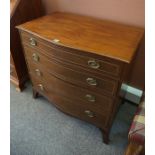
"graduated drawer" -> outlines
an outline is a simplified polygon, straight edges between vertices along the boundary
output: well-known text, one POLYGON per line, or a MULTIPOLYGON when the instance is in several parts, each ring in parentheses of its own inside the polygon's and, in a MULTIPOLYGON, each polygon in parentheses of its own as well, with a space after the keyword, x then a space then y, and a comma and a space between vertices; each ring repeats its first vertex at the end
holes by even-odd
POLYGON ((91 73, 77 66, 68 64, 69 63, 65 63, 57 59, 50 59, 46 56, 40 53, 36 52, 35 52, 29 48, 25 47, 26 55, 28 62, 28 63, 34 71, 35 73, 36 71, 36 75, 43 76, 42 70, 40 69, 45 70, 51 74, 68 82, 91 90, 102 94, 111 95, 115 95, 115 94, 117 90, 118 84, 117 80, 107 78, 103 76, 98 77, 91 73), (33 56, 34 54, 38 57, 37 61, 35 60, 33 56))
MULTIPOLYGON (((101 127, 106 126, 108 119, 110 116, 113 102, 111 99, 110 104, 108 100, 103 100, 102 104, 88 103, 80 99, 74 98, 71 96, 72 94, 66 96, 64 93, 57 91, 51 82, 48 82, 48 87, 44 82, 37 79, 31 75, 31 78, 33 82, 33 87, 41 94, 45 97, 49 99, 53 104, 53 101, 55 105, 64 112, 90 122, 97 125, 101 127), (41 84, 44 87, 40 87, 41 84)), ((76 96, 76 93, 75 88, 71 91, 74 92, 76 96)), ((68 91, 68 89, 65 90, 68 91)))
POLYGON ((118 77, 121 75, 122 69, 122 63, 113 59, 113 60, 106 58, 102 56, 99 56, 95 54, 93 54, 88 51, 84 52, 79 50, 69 48, 61 45, 62 44, 52 42, 52 39, 51 42, 46 41, 38 37, 28 33, 21 31, 21 38, 23 43, 35 48, 34 50, 40 49, 43 50, 44 53, 50 56, 54 56, 58 58, 58 59, 62 59, 64 61, 72 63, 77 65, 82 66, 88 69, 92 72, 98 72, 100 73, 112 75, 118 77))
POLYGON ((65 113, 78 118, 85 121, 95 124, 96 126, 106 128, 108 121, 110 113, 111 112, 106 112, 99 110, 101 111, 97 111, 93 108, 87 106, 82 102, 76 101, 78 100, 73 100, 67 97, 63 96, 52 90, 47 89, 49 88, 44 88, 47 90, 43 92, 41 91, 40 90, 37 85, 32 86, 41 94, 54 104, 57 108, 65 113))
POLYGON ((39 89, 40 87, 40 91, 45 92, 49 92, 53 91, 57 93, 62 96, 66 97, 70 99, 75 100, 80 104, 78 105, 84 105, 89 108, 91 108, 97 111, 97 112, 101 112, 101 113, 110 111, 111 107, 112 109, 113 99, 111 98, 109 98, 103 95, 100 95, 92 91, 78 87, 74 85, 68 83, 56 77, 52 76, 46 72, 43 72, 44 75, 46 75, 39 78, 37 77, 36 76, 34 72, 30 70, 30 74, 32 82, 36 87, 37 85, 39 89))

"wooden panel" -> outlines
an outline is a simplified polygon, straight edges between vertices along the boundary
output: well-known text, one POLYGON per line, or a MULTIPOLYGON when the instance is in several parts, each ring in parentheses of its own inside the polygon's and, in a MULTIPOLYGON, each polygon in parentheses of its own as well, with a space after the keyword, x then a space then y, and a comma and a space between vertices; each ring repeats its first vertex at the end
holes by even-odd
POLYGON ((28 22, 18 27, 18 28, 36 35, 41 37, 50 42, 54 39, 60 40, 59 44, 62 46, 68 47, 76 49, 81 49, 84 51, 88 51, 91 53, 93 53, 119 60, 129 63, 132 59, 136 49, 142 36, 144 31, 142 28, 138 28, 124 25, 108 21, 98 20, 93 18, 76 15, 72 14, 62 13, 54 13, 54 14, 40 18, 31 22, 28 22))
POLYGON ((135 61, 133 65, 133 66, 129 79, 130 80, 129 85, 130 85, 138 89, 140 89, 144 91, 145 89, 145 40, 143 37, 143 40, 139 49, 136 56, 135 61))
POLYGON ((14 67, 14 71, 16 72, 16 76, 11 75, 10 78, 11 81, 16 87, 19 91, 23 90, 25 82, 28 80, 28 76, 27 69, 24 56, 23 53, 21 44, 19 34, 15 26, 27 21, 31 20, 40 16, 43 15, 41 3, 41 0, 10 0, 10 45, 11 59, 11 63, 14 67))
POLYGON ((94 108, 91 108, 82 104, 83 105, 79 106, 79 102, 78 101, 70 100, 70 99, 63 96, 59 95, 56 93, 52 91, 48 92, 49 91, 43 92, 41 92, 38 88, 38 87, 34 85, 34 89, 35 89, 41 94, 51 101, 57 108, 66 113, 70 115, 81 119, 94 124, 99 127, 104 128, 108 127, 107 126, 108 119, 108 115, 106 115, 103 113, 99 113, 95 111, 94 112, 94 108), (86 115, 85 112, 86 110, 90 110, 94 115, 94 117, 92 118, 86 115))
POLYGON ((55 46, 51 44, 50 43, 50 47, 47 43, 42 43, 45 42, 31 35, 25 35, 25 33, 21 33, 21 37, 23 41, 23 44, 28 45, 30 45, 29 41, 32 36, 35 39, 37 48, 33 46, 31 46, 31 48, 33 47, 34 48, 33 51, 38 51, 47 55, 50 57, 55 57, 59 59, 62 59, 62 61, 65 61, 79 65, 91 70, 91 71, 98 72, 105 74, 113 75, 117 77, 120 76, 120 75, 122 71, 122 63, 117 61, 112 61, 108 60, 103 57, 98 58, 100 59, 95 58, 95 56, 90 54, 84 55, 83 52, 78 52, 74 49, 75 50, 66 48, 61 48, 61 46, 55 46), (94 61, 99 64, 99 67, 94 69, 95 68, 90 67, 88 63, 92 60, 96 60, 94 61))
POLYGON ((89 108, 91 108, 100 113, 108 113, 111 109, 113 99, 102 95, 100 95, 92 91, 75 86, 71 84, 65 82, 53 76, 52 76, 45 72, 42 73, 45 75, 39 78, 33 73, 35 72, 30 72, 31 79, 34 85, 35 86, 39 86, 40 83, 44 88, 43 92, 53 92, 53 91, 60 95, 76 101, 79 103, 79 106, 84 105, 88 107, 89 108), (90 95, 94 97, 95 97, 94 101, 90 101, 86 96, 86 95, 90 95))
POLYGON ((50 59, 47 57, 37 52, 36 54, 39 56, 39 61, 37 62, 34 61, 32 55, 33 53, 34 52, 26 47, 25 46, 25 51, 27 56, 28 62, 30 65, 29 69, 30 68, 34 70, 37 69, 41 70, 45 70, 51 74, 52 74, 64 80, 79 86, 82 87, 93 90, 93 91, 97 91, 98 93, 110 95, 115 95, 118 85, 118 81, 113 79, 110 79, 105 76, 95 76, 95 74, 92 75, 92 74, 82 68, 80 68, 77 66, 71 65, 67 63, 65 63, 56 59, 50 59), (96 81, 96 85, 92 85, 87 82, 88 80, 88 78, 94 79, 96 81), (32 63, 29 62, 34 62, 32 63), (35 63, 36 65, 33 64, 35 63))

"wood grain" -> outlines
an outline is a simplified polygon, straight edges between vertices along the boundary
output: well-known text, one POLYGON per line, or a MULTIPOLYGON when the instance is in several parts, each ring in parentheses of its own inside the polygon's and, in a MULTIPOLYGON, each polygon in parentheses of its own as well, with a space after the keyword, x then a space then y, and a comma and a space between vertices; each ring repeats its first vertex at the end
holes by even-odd
POLYGON ((42 71, 40 70, 45 70, 49 73, 54 75, 66 81, 79 86, 80 87, 82 87, 96 91, 99 93, 109 95, 115 95, 115 93, 117 90, 118 83, 117 80, 111 79, 103 75, 101 76, 93 74, 93 76, 90 72, 83 68, 76 65, 70 65, 69 63, 65 63, 65 62, 54 58, 50 58, 50 59, 44 55, 40 53, 38 52, 40 51, 35 52, 35 51, 31 49, 26 46, 24 46, 24 48, 26 52, 26 58, 28 59, 28 63, 31 69, 35 69, 34 70, 39 68, 40 72, 42 71), (92 86, 87 83, 87 78, 91 78, 95 79, 97 84, 96 86, 92 86), (39 61, 37 62, 34 61, 32 56, 34 52, 36 54, 39 56, 39 61))
MULTIPOLYGON (((109 113, 97 111, 94 107, 97 107, 92 105, 87 105, 83 102, 78 102, 80 101, 73 99, 75 100, 68 98, 70 97, 63 96, 52 90, 48 91, 48 89, 46 86, 46 91, 40 91, 40 90, 34 82, 34 84, 33 88, 38 92, 44 96, 46 96, 47 100, 48 98, 50 102, 51 100, 53 104, 59 109, 65 113, 69 114, 70 115, 78 118, 89 122, 95 124, 95 125, 104 129, 108 128, 107 127, 108 118, 110 118, 107 116, 109 113), (91 118, 85 114, 86 109, 87 110, 91 110, 89 111, 93 112, 94 116, 95 117, 91 118), (82 105, 79 105, 80 104, 82 105)), ((98 107, 100 107, 99 105, 98 107)))
POLYGON ((42 39, 40 39, 37 37, 30 35, 28 35, 22 32, 21 35, 21 36, 23 43, 30 46, 36 50, 49 56, 50 57, 55 57, 59 59, 62 59, 62 61, 69 61, 67 62, 73 63, 77 65, 80 65, 87 68, 87 69, 91 67, 88 66, 88 61, 93 59, 99 63, 100 65, 101 66, 97 69, 94 69, 94 72, 99 70, 102 73, 113 75, 117 77, 120 76, 122 70, 121 69, 122 63, 118 61, 110 61, 110 59, 106 59, 103 57, 99 57, 101 56, 95 58, 96 55, 90 54, 91 53, 85 53, 85 56, 84 53, 82 51, 78 51, 75 49, 69 49, 64 47, 58 46, 60 45, 55 46, 55 45, 50 43, 50 44, 46 42, 42 39), (35 46, 31 46, 30 43, 30 38, 32 38, 36 41, 37 45, 35 46))
POLYGON ((44 76, 40 78, 35 75, 34 72, 30 72, 30 75, 33 83, 36 88, 37 86, 39 90, 38 84, 42 84, 44 88, 45 89, 41 92, 49 93, 54 92, 71 100, 74 102, 75 100, 78 104, 78 106, 83 106, 85 105, 89 110, 90 108, 92 109, 98 113, 105 115, 105 116, 109 114, 109 111, 111 111, 111 107, 113 104, 113 98, 110 98, 106 96, 98 94, 95 92, 78 87, 74 85, 68 83, 64 81, 59 79, 56 77, 52 76, 45 72, 44 73, 43 72, 44 76), (85 95, 89 94, 96 97, 94 102, 88 101, 85 95), (49 85, 49 83, 52 83, 52 85, 49 85))
POLYGON ((17 90, 22 91, 24 87, 25 82, 28 80, 28 76, 27 69, 24 56, 23 53, 21 44, 19 34, 15 26, 23 23, 29 20, 31 20, 40 16, 43 15, 42 9, 41 2, 40 0, 10 0, 10 50, 11 56, 10 63, 12 66, 12 71, 10 74, 10 79, 12 83, 16 86, 17 90), (35 2, 35 6, 34 4, 35 2), (35 9, 36 8, 38 9, 35 9))
POLYGON ((136 61, 135 57, 143 33, 143 29, 124 25, 112 22, 66 13, 55 13, 50 15, 28 22, 17 27, 19 30, 30 76, 33 86, 33 95, 35 99, 40 94, 41 94, 51 101, 59 109, 66 113, 81 119, 92 123, 99 127, 103 133, 104 142, 108 144, 109 138, 109 132, 119 107, 119 95, 122 83, 127 80, 128 75, 134 61, 136 61), (98 84, 94 86, 88 84, 86 80, 89 77, 95 79, 98 84), (95 68, 89 64, 92 60, 95 65, 95 68), (53 39, 59 39, 54 42, 53 39))
POLYGON ((138 46, 139 42, 140 41, 144 31, 142 28, 133 27, 120 24, 108 21, 98 20, 90 17, 86 17, 67 13, 54 13, 51 15, 42 17, 31 22, 28 22, 18 27, 18 28, 36 35, 50 42, 54 39, 59 39, 60 41, 59 45, 63 46, 81 50, 86 51, 108 57, 125 62, 129 63, 132 59, 135 52, 135 50, 138 46))

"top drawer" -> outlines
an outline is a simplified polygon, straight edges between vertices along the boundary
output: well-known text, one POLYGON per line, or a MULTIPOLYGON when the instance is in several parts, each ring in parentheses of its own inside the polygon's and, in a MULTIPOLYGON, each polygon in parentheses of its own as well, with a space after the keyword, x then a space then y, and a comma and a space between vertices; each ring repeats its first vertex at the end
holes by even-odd
POLYGON ((78 50, 65 47, 58 43, 52 43, 52 40, 49 42, 38 37, 23 31, 22 30, 20 34, 23 43, 28 45, 34 48, 34 50, 41 49, 43 53, 50 57, 53 56, 64 61, 68 62, 85 67, 86 68, 92 72, 96 72, 100 73, 107 74, 118 77, 121 75, 122 69, 122 62, 116 61, 117 60, 112 60, 108 58, 94 54, 86 52, 80 51, 78 50))

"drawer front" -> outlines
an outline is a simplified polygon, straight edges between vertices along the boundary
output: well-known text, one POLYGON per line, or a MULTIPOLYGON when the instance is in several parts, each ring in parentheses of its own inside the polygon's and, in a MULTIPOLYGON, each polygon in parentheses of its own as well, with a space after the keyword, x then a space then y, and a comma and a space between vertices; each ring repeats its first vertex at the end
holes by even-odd
POLYGON ((79 51, 74 49, 70 49, 66 47, 59 46, 58 44, 54 45, 53 43, 50 43, 28 33, 22 32, 21 35, 22 40, 23 44, 26 44, 35 49, 33 50, 41 49, 43 53, 44 53, 50 56, 50 57, 53 56, 64 61, 72 63, 77 65, 82 66, 86 68, 92 72, 97 72, 105 74, 113 75, 114 76, 119 77, 122 71, 122 63, 114 60, 111 61, 110 59, 106 60, 108 58, 104 58, 100 56, 99 59, 94 56, 95 55, 91 56, 92 54, 85 52, 79 51))
MULTIPOLYGON (((74 65, 71 65, 63 62, 59 60, 54 59, 50 59, 47 57, 37 52, 37 54, 35 51, 36 56, 38 57, 37 61, 35 60, 34 60, 33 56, 34 52, 28 48, 25 48, 26 54, 29 64, 30 64, 31 61, 31 67, 35 72, 35 70, 39 70, 39 68, 42 68, 43 71, 44 69, 51 74, 56 76, 70 83, 92 90, 102 94, 111 95, 115 95, 116 91, 117 91, 118 83, 116 80, 109 79, 105 77, 100 77, 100 78, 95 76, 91 73, 89 73, 74 65)), ((36 71, 37 74, 40 71, 36 71)))
POLYGON ((39 89, 37 85, 34 85, 33 87, 50 101, 59 109, 64 112, 70 115, 81 119, 82 120, 95 124, 96 126, 106 128, 109 118, 110 113, 105 113, 104 111, 101 113, 95 111, 94 108, 89 107, 84 104, 80 104, 80 107, 79 105, 79 101, 73 100, 67 97, 60 95, 54 91, 50 90, 49 92, 48 88, 44 88, 47 90, 45 91, 40 91, 40 87, 39 89))
POLYGON ((32 72, 30 70, 31 81, 32 79, 33 84, 39 88, 40 88, 40 91, 47 92, 53 91, 61 95, 70 99, 75 100, 79 103, 79 107, 81 104, 91 108, 101 113, 105 112, 109 112, 111 110, 113 102, 112 98, 109 98, 105 96, 95 93, 86 89, 80 88, 76 86, 63 81, 55 77, 48 74, 49 73, 43 72, 44 75, 46 75, 39 78, 32 72))

